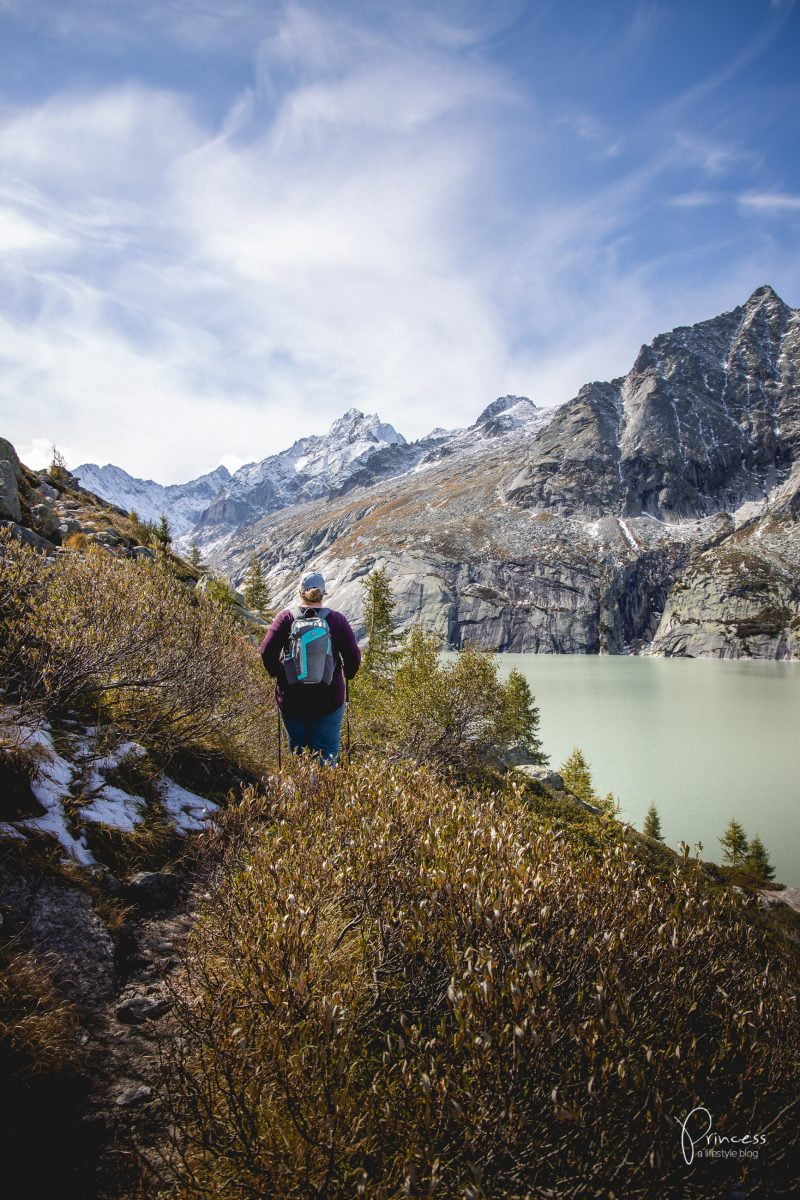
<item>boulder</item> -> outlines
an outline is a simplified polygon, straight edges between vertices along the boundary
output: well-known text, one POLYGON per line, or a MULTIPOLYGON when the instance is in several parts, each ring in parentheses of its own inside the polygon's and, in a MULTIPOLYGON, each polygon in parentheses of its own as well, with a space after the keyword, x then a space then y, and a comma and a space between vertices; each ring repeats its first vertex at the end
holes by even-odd
POLYGON ((52 508, 47 503, 39 503, 31 507, 31 519, 36 530, 44 537, 51 541, 60 535, 59 521, 52 508))
POLYGON ((152 1094, 152 1088, 144 1084, 133 1084, 123 1088, 116 1094, 115 1103, 119 1107, 127 1108, 136 1106, 148 1100, 152 1094))
POLYGON ((93 540, 103 545, 110 546, 119 546, 123 541, 122 537, 111 529, 105 529, 90 535, 93 540))
POLYGON ((153 561, 155 556, 154 552, 147 547, 141 546, 134 546, 132 552, 133 556, 138 559, 153 561))
POLYGON ((21 481, 23 477, 22 466, 13 444, 5 438, 0 437, 0 461, 7 461, 11 464, 17 479, 21 481))
POLYGON ((16 474, 12 462, 7 459, 0 459, 0 517, 19 523, 22 517, 16 474))
POLYGON ((519 764, 516 769, 524 773, 530 779, 543 784, 555 790, 561 791, 565 790, 563 779, 558 773, 546 766, 542 766, 523 764, 519 764))
POLYGON ((4 527, 9 528, 13 536, 19 541, 40 550, 46 554, 50 554, 54 552, 55 548, 53 544, 33 531, 24 527, 13 521, 0 519, 0 527, 4 527))
POLYGON ((148 1020, 155 1020, 165 1015, 170 1006, 170 1002, 164 998, 159 999, 138 995, 129 998, 122 1002, 116 1009, 116 1016, 119 1021, 126 1024, 141 1024, 148 1020))

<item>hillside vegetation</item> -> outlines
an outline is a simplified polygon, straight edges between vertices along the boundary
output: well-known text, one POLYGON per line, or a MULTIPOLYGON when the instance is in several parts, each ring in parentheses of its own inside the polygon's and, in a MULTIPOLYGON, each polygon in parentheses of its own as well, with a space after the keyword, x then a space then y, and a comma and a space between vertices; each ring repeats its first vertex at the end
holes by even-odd
POLYGON ((241 615, 194 587, 200 573, 162 548, 142 557, 121 536, 125 517, 112 513, 117 533, 24 545, 25 525, 0 528, 0 833, 0 1090, 15 1097, 4 1156, 10 1177, 28 1170, 34 1194, 73 1195, 89 1200, 237 1198, 516 1200, 525 1197, 708 1197, 740 1180, 754 1195, 791 1196, 799 1035, 796 934, 705 871, 547 783, 534 698, 520 675, 499 684, 494 657, 473 647, 442 663, 437 642, 418 628, 398 642, 386 572, 373 572, 366 585, 369 644, 353 696, 352 752, 335 771, 301 759, 277 764, 271 686, 241 615), (151 1028, 124 1068, 147 1086, 86 1098, 96 1084, 82 1041, 101 1030, 113 1057, 127 1034, 118 1006, 120 977, 137 970, 133 948, 148 911, 137 907, 136 872, 163 870, 154 881, 179 902, 178 831, 199 830, 186 923, 194 928, 179 958, 149 961, 162 1027, 157 1079, 151 1028), (759 1159, 683 1162, 677 1123, 702 1104, 720 1136, 765 1135, 759 1159), (214 824, 169 805, 175 796, 213 798, 214 824), (63 1130, 53 1160, 37 1154, 43 1126, 63 1130), (80 1116, 95 1112, 91 1145, 80 1116), (110 1150, 113 1176, 98 1184, 110 1150), (505 769, 521 758, 530 777, 505 769), (134 1151, 147 1165, 134 1180, 134 1151))
POLYGON ((777 1197, 790 1187, 798 1045, 796 967, 782 957, 743 901, 728 891, 712 891, 699 865, 668 854, 649 862, 642 843, 613 820, 595 818, 564 802, 560 809, 517 784, 490 791, 456 787, 447 777, 424 768, 369 760, 334 772, 303 763, 272 779, 262 797, 249 794, 222 819, 228 843, 201 911, 174 1000, 180 1038, 168 1044, 163 1116, 174 1132, 174 1153, 156 1169, 172 1181, 159 1194, 186 1200, 202 1197, 460 1198, 709 1196, 742 1175, 742 1163, 699 1162, 689 1171, 681 1157, 677 1123, 700 1104, 708 1108, 721 1135, 767 1131, 767 1149, 743 1173, 777 1197))

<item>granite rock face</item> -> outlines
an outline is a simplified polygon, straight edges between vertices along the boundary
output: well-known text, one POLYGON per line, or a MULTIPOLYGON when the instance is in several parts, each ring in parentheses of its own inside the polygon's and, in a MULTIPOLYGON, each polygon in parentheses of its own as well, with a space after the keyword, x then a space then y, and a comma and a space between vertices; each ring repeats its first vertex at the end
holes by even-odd
POLYGON ((652 644, 652 652, 669 656, 710 656, 724 658, 748 657, 766 659, 800 658, 800 589, 797 576, 784 565, 743 545, 728 543, 698 555, 671 591, 652 644))
POLYGON ((642 348, 632 369, 624 379, 586 385, 575 400, 562 407, 543 434, 531 446, 524 463, 510 477, 505 493, 510 502, 526 508, 542 508, 594 518, 612 512, 623 517, 649 514, 666 521, 734 510, 745 501, 762 500, 785 479, 800 455, 800 319, 769 287, 759 288, 743 307, 692 327, 677 329, 642 348))
POLYGON ((216 562, 239 582, 253 553, 261 559, 278 602, 291 599, 299 573, 313 563, 332 580, 331 602, 360 619, 365 574, 376 564, 387 564, 401 629, 419 620, 453 647, 472 639, 500 650, 575 653, 646 652, 683 655, 796 657, 800 563, 800 314, 788 308, 770 288, 759 288, 744 306, 711 321, 663 335, 641 351, 625 379, 587 385, 572 401, 532 421, 502 420, 522 402, 510 397, 490 406, 465 436, 435 434, 412 472, 262 516, 225 536, 215 549, 216 562))

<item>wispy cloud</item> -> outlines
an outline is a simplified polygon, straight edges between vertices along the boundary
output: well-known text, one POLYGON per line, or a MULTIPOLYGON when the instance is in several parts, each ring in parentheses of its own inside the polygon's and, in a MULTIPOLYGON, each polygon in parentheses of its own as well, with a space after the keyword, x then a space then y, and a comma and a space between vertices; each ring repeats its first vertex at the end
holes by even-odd
POLYGON ((729 198, 726 193, 706 191, 692 191, 671 196, 667 199, 667 203, 672 206, 682 208, 697 208, 706 207, 723 203, 729 198))
POLYGON ((800 211, 800 194, 791 194, 780 192, 750 192, 739 197, 739 204, 743 209, 755 210, 761 213, 783 214, 794 211, 800 211))
MULTIPOLYGON (((26 444, 64 442, 82 459, 107 460, 166 481, 199 473, 220 461, 250 460, 285 446, 298 432, 321 431, 347 406, 376 411, 413 437, 438 424, 468 423, 494 395, 517 390, 545 403, 563 402, 585 381, 626 371, 639 344, 663 328, 731 307, 778 266, 789 276, 793 259, 775 238, 776 216, 792 217, 795 185, 769 192, 757 185, 763 153, 741 128, 733 134, 667 101, 622 120, 593 106, 590 95, 555 95, 559 65, 533 80, 494 53, 514 18, 530 6, 461 0, 429 10, 390 6, 145 0, 133 6, 31 0, 24 19, 71 47, 91 15, 107 22, 105 55, 155 36, 214 65, 208 80, 236 59, 241 68, 213 114, 197 92, 150 81, 83 82, 0 110, 0 373, 4 430, 26 444), (737 201, 750 216, 746 244, 693 242, 690 223, 724 199, 736 220, 737 201), (668 240, 665 223, 688 230, 668 240)), ((666 23, 668 9, 643 4, 618 52, 632 60, 666 23)))

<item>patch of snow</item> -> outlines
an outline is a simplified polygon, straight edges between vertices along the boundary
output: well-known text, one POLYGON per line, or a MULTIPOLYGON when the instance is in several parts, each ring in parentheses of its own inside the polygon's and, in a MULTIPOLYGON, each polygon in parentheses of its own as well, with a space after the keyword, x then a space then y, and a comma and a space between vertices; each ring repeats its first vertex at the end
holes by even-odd
POLYGON ((90 803, 80 808, 80 814, 85 819, 107 825, 124 832, 132 832, 137 824, 142 822, 146 801, 141 797, 132 795, 112 785, 105 785, 93 798, 90 803))
POLYGON ((217 804, 186 789, 166 776, 161 776, 158 782, 159 794, 168 813, 179 831, 186 833, 202 829, 207 821, 218 808, 217 804))
POLYGON ((43 816, 18 822, 20 828, 47 833, 54 835, 65 851, 83 865, 94 865, 95 860, 88 848, 83 834, 76 838, 69 830, 63 808, 63 800, 69 797, 74 772, 72 765, 55 751, 50 734, 46 733, 49 744, 49 754, 36 763, 36 775, 31 782, 31 792, 46 811, 43 816))
POLYGON ((24 834, 12 824, 2 822, 4 823, 0 823, 0 838, 8 838, 20 840, 25 840, 24 834))

